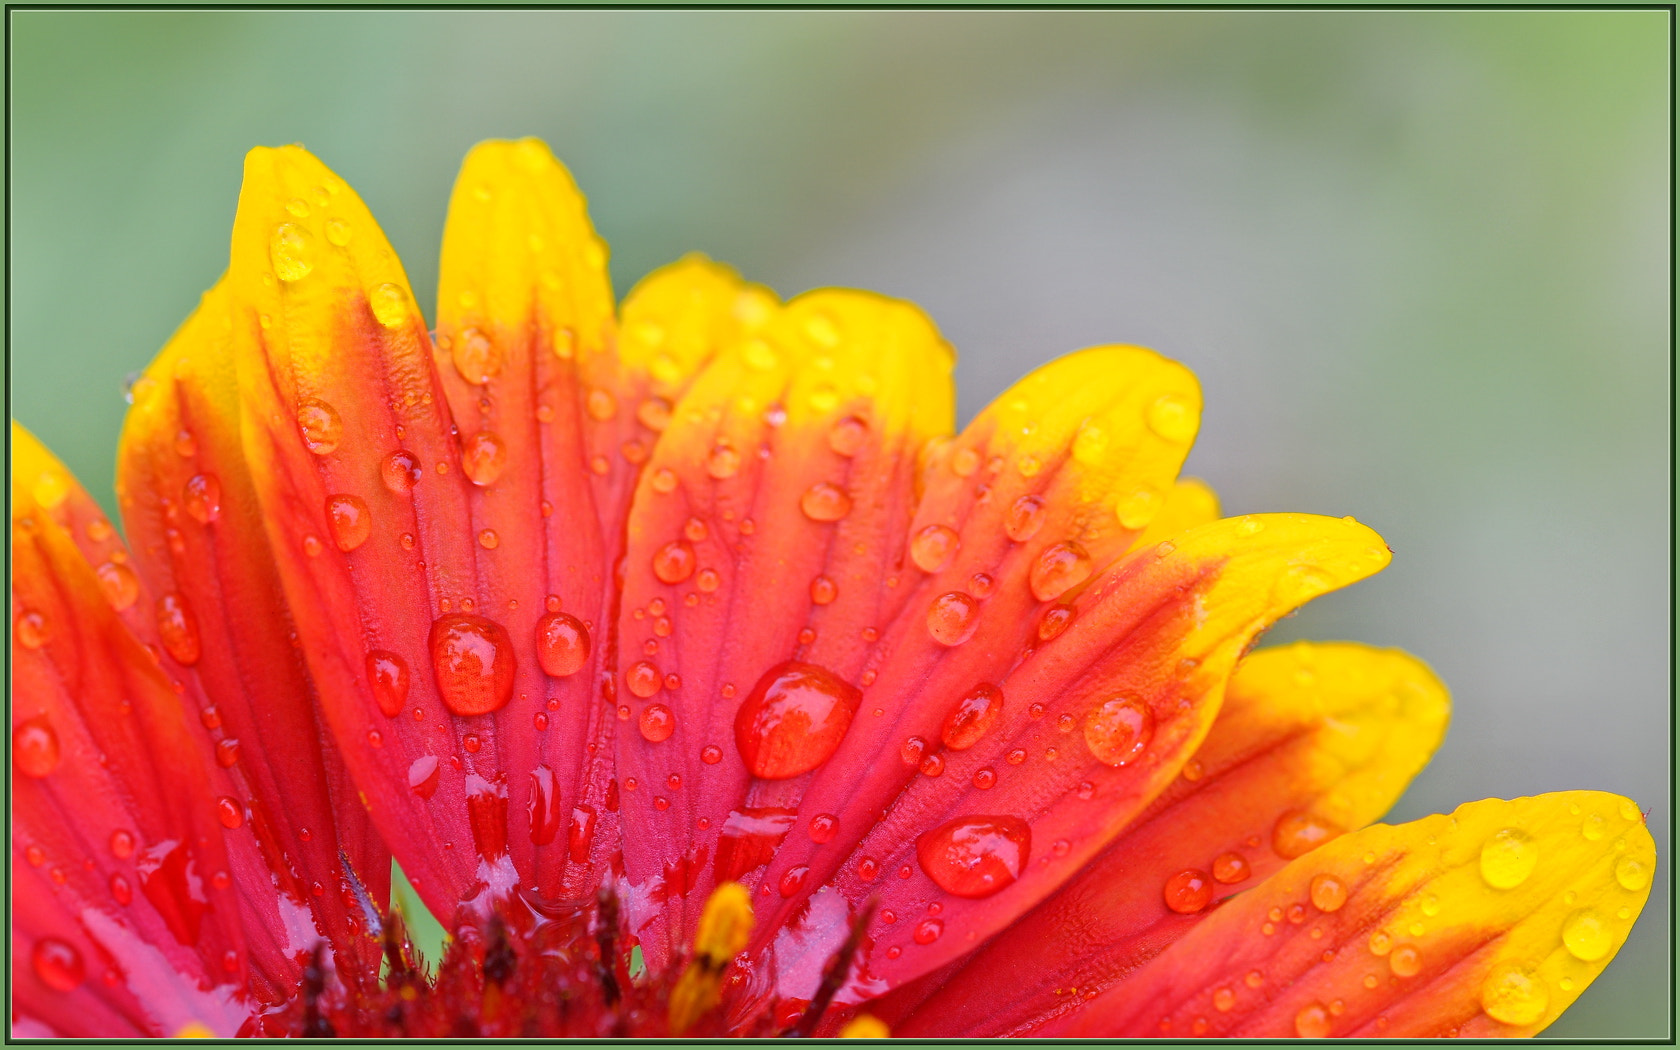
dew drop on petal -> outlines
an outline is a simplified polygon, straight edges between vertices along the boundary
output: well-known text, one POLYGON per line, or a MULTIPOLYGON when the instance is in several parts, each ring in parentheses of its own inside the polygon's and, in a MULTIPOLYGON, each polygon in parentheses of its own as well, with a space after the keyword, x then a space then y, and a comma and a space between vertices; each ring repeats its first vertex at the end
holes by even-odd
POLYGON ((1634 857, 1626 856, 1617 861, 1615 873, 1618 882, 1625 890, 1636 891, 1646 888, 1650 880, 1650 870, 1646 864, 1634 857))
POLYGON ((336 450, 343 437, 343 422, 336 409, 325 402, 315 398, 305 398, 300 402, 297 412, 298 426, 306 448, 313 454, 324 456, 336 450))
POLYGON ((1054 544, 1044 549, 1033 563, 1029 573, 1029 582, 1034 596, 1040 601, 1051 601, 1088 579, 1094 569, 1090 555, 1077 542, 1067 541, 1054 544))
POLYGON ((808 834, 812 842, 818 844, 823 844, 832 840, 838 829, 838 818, 832 814, 824 814, 815 815, 808 824, 808 834))
POLYGON ((436 755, 423 755, 411 763, 408 772, 408 785, 421 799, 429 799, 435 792, 439 782, 440 764, 436 755))
POLYGON ((221 488, 219 480, 212 474, 197 474, 188 479, 183 488, 182 503, 187 512, 193 519, 201 524, 208 524, 219 517, 221 506, 221 488))
POLYGON ((657 668, 647 661, 638 661, 625 670, 625 684, 633 695, 645 699, 656 694, 660 687, 660 674, 657 668))
POLYGON ((973 746, 992 728, 1001 713, 1003 704, 1003 694, 997 686, 989 683, 979 683, 958 700, 946 717, 941 732, 941 740, 948 749, 960 751, 973 746))
POLYGON ((707 456, 706 469, 711 478, 722 480, 732 477, 738 472, 740 465, 740 455, 729 443, 719 442, 710 451, 707 456))
POLYGON ((641 736, 650 743, 662 742, 671 736, 676 726, 676 718, 670 708, 662 704, 650 704, 642 712, 639 719, 638 726, 641 736))
POLYGON ((276 276, 283 282, 294 282, 308 275, 312 270, 312 235, 301 226, 291 223, 282 223, 276 228, 269 241, 270 259, 276 276))
POLYGON ((454 340, 451 347, 452 362, 461 378, 470 384, 483 386, 502 371, 503 355, 492 339, 476 328, 466 328, 454 340))
POLYGON ((215 759, 218 765, 224 768, 231 768, 238 763, 240 755, 240 742, 234 738, 226 738, 217 743, 215 749, 215 759))
POLYGON ((408 493, 421 480, 424 474, 423 467, 418 457, 406 450, 400 449, 392 452, 383 459, 380 467, 381 479, 388 490, 396 494, 408 493))
POLYGON ((824 523, 837 521, 845 517, 850 511, 852 504, 850 496, 839 486, 829 482, 818 482, 807 489, 800 499, 801 511, 811 520, 824 523))
POLYGON ((507 464, 507 450, 501 439, 489 431, 481 431, 468 438, 462 445, 462 469, 472 483, 481 487, 493 484, 501 475, 507 464))
POLYGON ((838 589, 833 580, 822 574, 813 578, 809 586, 810 598, 815 605, 826 605, 831 603, 838 597, 838 589))
POLYGON ((41 938, 35 942, 31 953, 32 967, 36 975, 44 985, 56 991, 66 993, 74 991, 83 983, 85 976, 84 964, 80 952, 67 942, 53 938, 41 938))
POLYGON ((861 449, 868 435, 868 423, 858 416, 846 416, 835 422, 828 435, 829 447, 837 454, 849 458, 856 455, 861 449))
POLYGON ((1287 811, 1273 824, 1272 845, 1274 852, 1284 859, 1293 859, 1303 855, 1327 841, 1341 834, 1343 829, 1316 815, 1305 811, 1287 811))
POLYGON ((341 247, 348 245, 352 239, 353 231, 351 227, 341 219, 334 218, 327 221, 325 225, 325 232, 328 240, 331 244, 341 247))
POLYGON ((941 936, 943 929, 943 921, 935 918, 928 918, 919 923, 913 932, 912 937, 917 944, 924 945, 931 944, 941 936))
POLYGON ((1536 974, 1521 965, 1506 963, 1492 969, 1484 980, 1481 992, 1482 1009, 1496 1021, 1513 1025, 1530 1025, 1546 1013, 1548 998, 1544 983, 1536 974))
POLYGON ((201 652, 201 641, 196 617, 183 595, 172 592, 159 598, 156 604, 156 618, 159 637, 166 651, 177 662, 185 666, 191 666, 197 663, 201 652))
POLYGON ((121 612, 131 607, 139 596, 139 581, 133 570, 126 565, 111 560, 100 565, 95 571, 103 592, 108 602, 115 611, 121 612))
POLYGON ((1613 935, 1611 929, 1598 913, 1590 909, 1581 909, 1572 913, 1565 919, 1561 932, 1562 941, 1567 950, 1578 959, 1589 962, 1597 961, 1608 955, 1613 945, 1613 935))
POLYGON ((1422 970, 1422 956, 1417 947, 1410 944, 1400 944, 1393 947, 1388 955, 1390 971, 1396 976, 1403 978, 1415 976, 1422 970))
POLYGON ((369 292, 369 306, 379 324, 388 329, 400 328, 408 321, 412 314, 408 292, 400 285, 388 282, 377 286, 369 292))
POLYGON ((565 613, 556 612, 545 616, 538 622, 536 630, 536 644, 538 660, 545 674, 554 677, 567 677, 580 671, 590 655, 591 647, 590 636, 584 624, 575 617, 565 613))
POLYGON ((722 755, 722 749, 716 745, 706 745, 701 752, 701 759, 703 763, 710 765, 714 765, 721 761, 722 755))
POLYGON ((515 669, 515 653, 505 627, 493 621, 469 614, 449 614, 434 620, 430 631, 429 642, 435 679, 441 700, 451 713, 463 717, 491 713, 504 707, 512 697, 515 669))
POLYGON ((329 528, 338 549, 345 552, 353 551, 370 537, 372 525, 372 517, 367 504, 357 496, 348 494, 337 494, 329 497, 326 503, 326 511, 329 528))
POLYGON ((37 779, 44 778, 56 769, 60 760, 60 745, 58 735, 43 715, 22 722, 14 728, 12 735, 12 752, 14 769, 25 776, 37 779))
POLYGON ((590 390, 585 399, 585 409, 590 418, 598 422, 604 422, 612 419, 617 414, 617 400, 611 392, 601 388, 595 388, 590 390))
POLYGON ((1195 435, 1197 427, 1197 414, 1191 403, 1182 396, 1170 393, 1161 395, 1147 409, 1146 420, 1149 427, 1156 435, 1169 442, 1180 444, 1190 441, 1195 435))
POLYGON ((1239 883, 1249 878, 1252 872, 1246 859, 1242 854, 1232 851, 1220 855, 1214 859, 1212 866, 1212 875, 1216 881, 1228 885, 1239 883))
POLYGON ((1205 908, 1212 898, 1213 882, 1206 873, 1195 869, 1188 869, 1175 874, 1166 881, 1163 888, 1163 899, 1168 909, 1181 914, 1192 914, 1205 908))
POLYGON ((1023 495, 1013 502, 1005 515, 1004 524, 1005 533, 1012 541, 1021 542, 1029 540, 1036 535, 1044 525, 1046 518, 1045 502, 1041 497, 1034 495, 1023 495))
POLYGON ((547 845, 555 839, 560 825, 560 793, 553 771, 545 765, 539 764, 532 769, 530 777, 530 793, 527 805, 527 811, 531 841, 537 845, 547 845))
POLYGON ((953 647, 961 644, 973 636, 979 625, 979 602, 964 592, 949 592, 934 599, 927 612, 927 628, 934 641, 944 646, 953 647))
POLYGON ((762 779, 787 779, 817 768, 834 753, 853 720, 861 695, 856 688, 824 667, 789 661, 771 668, 763 675, 739 707, 734 723, 735 744, 750 773, 762 779))
POLYGON ((1527 835, 1517 829, 1507 828, 1497 832, 1484 843, 1480 857, 1480 869, 1484 882, 1496 889, 1510 889, 1522 884, 1534 870, 1539 858, 1538 846, 1527 835))
POLYGON ((993 895, 1013 883, 1020 875, 1030 854, 1031 834, 1026 822, 1015 816, 976 815, 955 818, 918 837, 916 843, 918 862, 922 870, 934 883, 947 892, 965 898, 983 898, 993 895))
POLYGON ((1139 759, 1146 751, 1155 731, 1155 718, 1152 709, 1141 700, 1114 696, 1092 709, 1085 719, 1083 736, 1088 749, 1097 760, 1112 767, 1121 768, 1139 759))
POLYGON ((1298 1011, 1294 1021, 1295 1032, 1302 1038, 1319 1039, 1327 1037, 1331 1030, 1331 1018, 1325 1007, 1317 1002, 1312 1002, 1298 1011))
POLYGON ((1065 631, 1075 618, 1076 614, 1072 606, 1058 605, 1046 609, 1038 624, 1037 637, 1040 642, 1049 642, 1065 631))
POLYGON ((957 532, 948 525, 934 524, 925 527, 917 532, 910 542, 910 552, 913 563, 924 572, 937 573, 948 567, 954 558, 960 545, 957 532))
POLYGON ((655 575, 659 580, 667 584, 677 584, 689 578, 694 572, 696 565, 695 551, 687 540, 677 540, 666 544, 652 555, 652 568, 655 575))
POLYGON ((133 854, 135 843, 134 836, 126 830, 120 829, 112 832, 109 841, 109 847, 113 856, 119 859, 125 859, 133 854))
POLYGON ((1347 888, 1340 880, 1330 874, 1320 874, 1313 877, 1309 884, 1309 898, 1318 910, 1328 913, 1335 912, 1345 904, 1347 899, 1347 888))
POLYGON ((373 696, 382 713, 389 717, 397 717, 406 703, 410 687, 410 672, 406 661, 398 654, 381 650, 372 650, 367 653, 365 660, 367 674, 373 696))
POLYGON ((226 828, 230 830, 237 829, 244 825, 244 808, 237 800, 227 796, 223 796, 217 799, 216 809, 219 822, 226 828))

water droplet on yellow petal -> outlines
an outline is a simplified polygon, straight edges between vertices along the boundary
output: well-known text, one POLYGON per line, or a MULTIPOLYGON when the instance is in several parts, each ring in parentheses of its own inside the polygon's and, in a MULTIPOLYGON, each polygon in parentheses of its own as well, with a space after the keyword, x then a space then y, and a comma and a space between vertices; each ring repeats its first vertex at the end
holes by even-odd
POLYGON ((1516 829, 1507 828, 1496 833, 1485 843, 1481 852, 1480 865, 1481 874, 1489 886, 1498 889, 1511 889, 1523 883, 1533 871, 1539 859, 1538 847, 1527 835, 1516 829))
POLYGON ((310 274, 313 265, 311 257, 313 236, 302 227, 292 223, 285 223, 278 226, 270 238, 270 258, 276 275, 281 281, 294 282, 310 274))

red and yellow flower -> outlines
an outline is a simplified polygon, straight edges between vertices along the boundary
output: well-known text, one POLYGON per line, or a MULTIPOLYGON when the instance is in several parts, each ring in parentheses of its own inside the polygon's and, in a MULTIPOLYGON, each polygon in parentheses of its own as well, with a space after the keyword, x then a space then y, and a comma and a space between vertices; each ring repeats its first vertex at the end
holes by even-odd
POLYGON ((1383 540, 1355 520, 1278 513, 1220 519, 1212 492, 1177 475, 1199 424, 1199 387, 1184 367, 1135 346, 1089 348, 1034 371, 953 437, 952 350, 917 307, 870 293, 823 289, 787 301, 698 256, 652 273, 615 309, 601 242, 568 175, 537 141, 484 143, 469 155, 449 209, 435 331, 429 332, 396 257, 357 195, 300 147, 250 154, 226 274, 138 382, 120 450, 118 493, 127 543, 46 449, 13 425, 13 861, 14 1035, 823 1033, 949 1035, 1522 1035, 1553 1021, 1619 948, 1649 891, 1655 848, 1632 801, 1588 791, 1479 803, 1404 826, 1373 825, 1430 757, 1448 723, 1447 693, 1416 658, 1346 642, 1247 650, 1276 617, 1388 564, 1383 540), (435 976, 422 973, 387 901, 392 857, 455 937, 435 976))

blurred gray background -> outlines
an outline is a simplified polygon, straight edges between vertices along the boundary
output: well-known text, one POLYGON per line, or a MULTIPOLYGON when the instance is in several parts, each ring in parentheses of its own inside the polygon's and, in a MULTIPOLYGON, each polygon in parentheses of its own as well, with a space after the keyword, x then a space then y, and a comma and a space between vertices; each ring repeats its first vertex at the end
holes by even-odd
POLYGON ((450 180, 465 149, 486 136, 542 135, 571 167, 610 243, 617 289, 687 250, 701 249, 787 294, 828 283, 869 287, 921 302, 957 347, 963 420, 1033 365, 1092 342, 1142 342, 1190 364, 1205 385, 1206 422, 1188 469, 1214 483, 1230 512, 1296 510, 1353 515, 1379 529, 1398 554, 1381 577, 1317 603, 1272 636, 1358 639, 1402 646, 1430 661, 1455 693, 1455 724, 1440 754, 1393 814, 1402 820, 1475 799, 1590 786, 1629 794, 1649 807, 1662 861, 1653 899, 1624 952, 1549 1035, 1666 1036, 1671 992, 1670 353, 1668 16, 1661 12, 594 12, 20 13, 12 14, 11 377, 14 415, 50 444, 108 505, 124 375, 144 365, 224 267, 243 154, 251 145, 302 141, 355 186, 378 215, 428 304, 450 180))

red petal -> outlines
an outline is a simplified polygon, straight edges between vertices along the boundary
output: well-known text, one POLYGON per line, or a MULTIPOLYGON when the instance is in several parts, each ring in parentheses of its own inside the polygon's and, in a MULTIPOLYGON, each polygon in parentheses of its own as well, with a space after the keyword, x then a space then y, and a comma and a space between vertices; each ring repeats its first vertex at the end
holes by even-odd
POLYGON ((1066 884, 950 972, 931 974, 870 1008, 900 1035, 1022 1035, 1072 1009, 1133 972, 1207 915, 1219 898, 1251 888, 1288 862, 1294 844, 1273 841, 1278 825, 1304 813, 1329 826, 1355 830, 1384 813, 1438 746, 1447 722, 1447 693, 1425 666, 1403 653, 1346 643, 1300 644, 1250 654, 1239 664, 1208 738, 1172 785, 1127 829, 1066 884), (1164 889, 1191 872, 1206 892, 1179 895, 1170 907, 1164 889))

